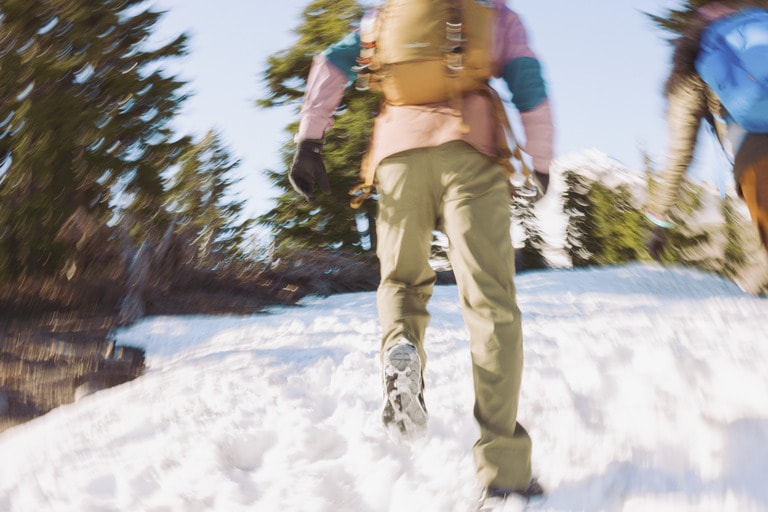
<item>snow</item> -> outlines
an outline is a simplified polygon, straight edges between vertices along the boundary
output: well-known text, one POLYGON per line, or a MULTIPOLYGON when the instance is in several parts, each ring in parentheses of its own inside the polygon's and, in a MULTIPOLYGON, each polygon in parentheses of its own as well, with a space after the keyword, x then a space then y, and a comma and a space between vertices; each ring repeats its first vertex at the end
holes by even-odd
MULTIPOLYGON (((152 317, 119 332, 118 343, 145 347, 148 359, 147 374, 129 383, 97 393, 0 434, 0 510, 9 512, 216 511, 440 512, 473 510, 479 491, 475 483, 471 449, 478 432, 472 416, 473 397, 467 341, 454 286, 437 287, 431 303, 432 321, 427 333, 426 401, 431 415, 427 437, 407 444, 391 440, 379 423, 381 400, 378 354, 379 333, 373 292, 306 299, 299 308, 276 308, 268 314, 243 317, 152 317)), ((768 365, 768 303, 715 276, 688 269, 636 264, 623 267, 523 273, 516 278, 524 328, 526 364, 519 416, 534 440, 533 469, 549 493, 536 511, 768 511, 768 387, 765 376, 768 365)))
MULTIPOLYGON (((598 181, 611 188, 615 188, 623 184, 633 190, 639 188, 644 190, 646 185, 646 178, 641 174, 632 170, 600 150, 594 148, 590 148, 564 154, 556 159, 550 172, 560 174, 567 170, 577 171, 582 177, 589 181, 598 181)), ((557 190, 558 194, 565 191, 565 187, 561 180, 560 184, 561 188, 557 190)))

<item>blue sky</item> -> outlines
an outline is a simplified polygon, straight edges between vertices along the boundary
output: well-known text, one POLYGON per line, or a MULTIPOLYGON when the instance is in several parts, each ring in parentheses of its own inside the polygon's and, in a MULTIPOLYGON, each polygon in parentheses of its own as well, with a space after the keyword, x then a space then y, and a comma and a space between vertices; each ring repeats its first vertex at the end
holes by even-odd
MULTIPOLYGON (((506 3, 520 13, 528 30, 531 45, 542 61, 557 124, 556 155, 596 147, 631 168, 642 169, 642 150, 648 152, 658 166, 662 165, 666 134, 661 90, 669 67, 671 49, 661 33, 642 12, 661 13, 680 4, 682 0, 592 0, 586 3, 567 0, 515 0, 506 3)), ((264 110, 255 107, 254 101, 265 93, 261 79, 268 56, 289 46, 294 40, 293 29, 300 23, 300 15, 309 0, 217 0, 214 14, 207 0, 155 0, 154 7, 168 11, 156 35, 162 39, 185 31, 191 36, 191 54, 179 62, 179 75, 188 81, 194 95, 188 102, 177 125, 186 133, 201 134, 212 128, 220 131, 232 154, 241 160, 241 198, 248 201, 247 214, 256 215, 269 210, 275 193, 263 175, 263 169, 280 169, 279 148, 286 138, 283 127, 296 117, 292 108, 264 110)))

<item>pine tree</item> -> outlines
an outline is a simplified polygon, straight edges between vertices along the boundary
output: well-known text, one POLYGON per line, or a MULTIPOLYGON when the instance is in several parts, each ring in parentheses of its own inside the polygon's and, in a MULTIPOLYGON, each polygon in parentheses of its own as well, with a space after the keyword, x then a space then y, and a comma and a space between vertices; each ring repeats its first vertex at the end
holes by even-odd
POLYGON ((627 185, 622 185, 612 188, 582 176, 577 171, 569 170, 564 174, 566 187, 564 202, 564 212, 568 217, 565 248, 571 258, 573 267, 593 265, 607 265, 620 264, 639 259, 643 253, 644 240, 647 234, 647 223, 641 210, 635 206, 631 191, 627 185))
POLYGON ((522 247, 516 248, 516 267, 518 271, 542 269, 547 267, 546 259, 543 254, 543 249, 546 245, 544 241, 542 231, 535 213, 533 202, 515 195, 512 202, 512 216, 522 232, 523 243, 522 247))
POLYGON ((599 250, 590 234, 593 230, 592 203, 588 196, 589 185, 586 179, 573 170, 569 170, 564 173, 565 190, 563 196, 563 211, 567 218, 566 231, 566 237, 564 245, 573 267, 581 267, 591 264, 593 255, 599 250))
POLYGON ((158 64, 167 58, 177 57, 186 53, 186 39, 183 35, 158 48, 149 48, 146 42, 161 14, 144 8, 144 0, 104 0, 100 2, 52 2, 45 0, 4 0, 0 6, 0 32, 4 36, 0 53, 0 159, 3 163, 0 189, 0 274, 11 275, 58 271, 75 248, 56 243, 56 234, 69 216, 81 207, 102 224, 109 220, 118 201, 132 211, 143 237, 152 232, 156 222, 162 222, 163 172, 174 161, 180 147, 168 125, 185 97, 178 92, 183 83, 164 75, 158 64))
POLYGON ((639 259, 642 251, 645 234, 646 220, 642 211, 634 206, 631 191, 627 185, 620 185, 614 189, 596 181, 591 185, 588 195, 589 200, 593 206, 592 211, 595 220, 593 233, 595 250, 592 256, 593 263, 599 265, 609 265, 622 264, 639 259))
POLYGON ((231 177, 239 162, 232 159, 217 133, 211 131, 198 143, 192 146, 181 156, 179 170, 174 176, 167 196, 170 203, 170 208, 177 218, 181 231, 180 238, 188 240, 196 252, 194 264, 201 267, 212 268, 223 262, 231 261, 242 257, 242 249, 253 221, 242 217, 245 201, 234 199, 233 188, 241 180, 231 177))
MULTIPOLYGON (((378 96, 348 88, 335 120, 333 128, 325 135, 322 156, 328 172, 332 194, 327 196, 318 193, 314 203, 308 205, 292 189, 288 180, 288 173, 296 147, 292 140, 297 127, 295 123, 286 127, 288 138, 282 150, 283 169, 264 171, 277 190, 283 191, 276 199, 276 206, 257 220, 273 232, 277 253, 297 248, 346 251, 356 254, 373 254, 375 250, 375 201, 368 199, 358 211, 349 206, 349 191, 360 182, 359 173, 361 161, 367 148, 373 120, 378 108, 378 96), (359 225, 366 225, 366 233, 360 232, 359 225)), ((298 111, 313 56, 349 33, 359 21, 363 13, 362 7, 354 0, 314 0, 304 10, 301 24, 295 31, 298 40, 290 47, 271 56, 264 76, 269 92, 268 97, 259 101, 258 105, 266 108, 291 105, 298 111)))

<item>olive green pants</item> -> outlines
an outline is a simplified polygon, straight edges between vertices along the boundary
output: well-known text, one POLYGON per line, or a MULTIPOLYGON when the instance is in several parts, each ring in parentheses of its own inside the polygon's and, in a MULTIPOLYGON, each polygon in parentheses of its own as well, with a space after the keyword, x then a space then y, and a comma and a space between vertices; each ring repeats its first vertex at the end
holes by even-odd
POLYGON ((427 308, 436 277, 429 263, 431 242, 434 229, 444 232, 449 240, 448 256, 456 277, 463 317, 469 332, 475 395, 474 415, 480 427, 480 437, 473 449, 480 485, 507 489, 524 489, 531 480, 531 442, 527 433, 516 421, 523 363, 521 318, 514 287, 514 251, 511 240, 509 194, 503 168, 492 159, 463 142, 455 141, 436 147, 410 150, 385 159, 376 170, 379 205, 377 251, 381 266, 381 282, 376 295, 382 332, 382 354, 403 337, 413 342, 426 364, 424 336, 430 317, 427 308))

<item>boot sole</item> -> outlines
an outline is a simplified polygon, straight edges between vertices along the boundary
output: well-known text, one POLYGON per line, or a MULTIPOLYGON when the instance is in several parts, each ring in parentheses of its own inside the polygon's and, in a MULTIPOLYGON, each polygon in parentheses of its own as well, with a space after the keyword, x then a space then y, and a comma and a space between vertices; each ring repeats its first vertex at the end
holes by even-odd
POLYGON ((387 354, 384 371, 385 401, 382 414, 382 421, 386 427, 408 437, 418 437, 425 434, 428 420, 428 415, 420 395, 422 391, 421 364, 417 351, 412 345, 402 343, 397 345, 387 354))

